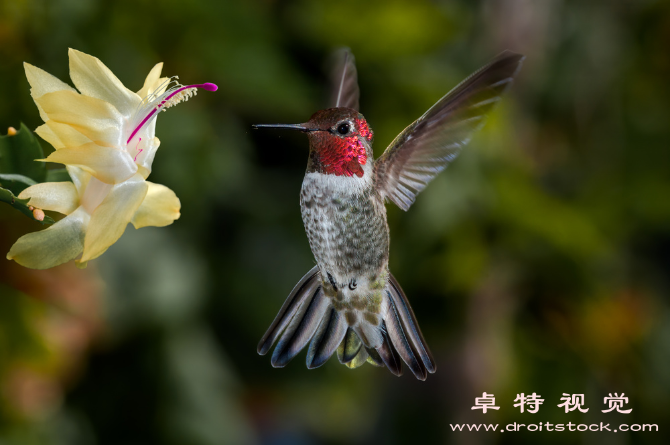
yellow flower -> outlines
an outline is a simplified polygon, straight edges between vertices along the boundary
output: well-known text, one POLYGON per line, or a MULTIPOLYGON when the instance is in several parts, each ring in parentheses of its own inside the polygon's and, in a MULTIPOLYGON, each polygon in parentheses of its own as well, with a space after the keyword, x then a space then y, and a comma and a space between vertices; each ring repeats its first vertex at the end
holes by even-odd
POLYGON ((46 72, 29 64, 24 65, 32 96, 45 123, 35 132, 57 149, 43 161, 65 164, 73 182, 43 183, 29 187, 20 194, 20 198, 29 198, 31 206, 68 215, 46 230, 25 235, 13 245, 7 257, 27 267, 38 269, 50 268, 71 260, 82 254, 77 263, 81 265, 99 256, 121 236, 130 221, 137 228, 148 226, 167 226, 179 217, 180 203, 174 192, 164 186, 146 181, 160 141, 154 135, 157 114, 195 94, 198 87, 212 92, 218 88, 211 83, 183 86, 168 78, 161 78, 162 63, 157 64, 148 75, 142 89, 135 93, 127 89, 99 59, 75 50, 69 49, 70 77, 78 91, 46 72))

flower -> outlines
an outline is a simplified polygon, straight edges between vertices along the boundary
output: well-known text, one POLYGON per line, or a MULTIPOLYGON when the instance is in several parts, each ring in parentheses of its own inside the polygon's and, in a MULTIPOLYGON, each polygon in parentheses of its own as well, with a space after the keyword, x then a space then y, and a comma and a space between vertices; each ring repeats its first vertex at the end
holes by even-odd
POLYGON ((29 64, 24 65, 32 96, 45 123, 36 129, 36 133, 57 149, 43 161, 65 164, 73 182, 42 183, 26 188, 18 197, 31 199, 29 204, 37 208, 59 212, 67 216, 45 230, 25 235, 14 244, 6 256, 24 266, 37 269, 51 268, 82 255, 77 264, 81 266, 105 252, 123 233, 129 221, 137 228, 169 225, 180 216, 180 203, 173 191, 164 186, 147 181, 155 154, 160 142, 155 136, 156 114, 196 94, 198 88, 216 92, 217 86, 210 83, 183 86, 171 78, 161 78, 162 63, 155 65, 146 78, 143 88, 136 93, 127 89, 99 59, 75 50, 69 49, 70 75, 78 91, 46 72, 29 64))

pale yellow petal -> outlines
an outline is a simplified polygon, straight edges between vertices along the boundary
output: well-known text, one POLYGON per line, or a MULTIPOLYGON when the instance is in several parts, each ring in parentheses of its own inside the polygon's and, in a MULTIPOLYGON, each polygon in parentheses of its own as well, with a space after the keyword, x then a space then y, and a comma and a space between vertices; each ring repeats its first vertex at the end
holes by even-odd
POLYGON ((170 82, 170 78, 166 77, 161 77, 163 78, 158 79, 155 84, 153 90, 152 88, 152 93, 158 96, 162 94, 166 91, 168 86, 170 82))
POLYGON ((45 94, 62 90, 75 91, 71 86, 45 71, 28 63, 24 62, 24 67, 27 79, 31 87, 31 91, 34 97, 39 97, 45 94))
POLYGON ((69 125, 50 120, 36 129, 35 132, 46 141, 52 145, 55 149, 59 149, 68 146, 72 147, 81 145, 92 142, 89 138, 79 132, 69 125))
POLYGON ((147 179, 151 172, 150 170, 141 165, 138 165, 138 172, 145 180, 147 179))
POLYGON ((35 269, 47 269, 72 260, 82 252, 84 245, 85 231, 90 217, 81 207, 47 229, 22 236, 12 247, 7 255, 7 259, 12 259, 23 266, 35 269))
POLYGON ((140 101, 140 97, 135 93, 126 88, 114 74, 97 58, 73 49, 69 49, 70 71, 70 76, 74 84, 82 94, 102 100, 114 105, 119 112, 128 118, 132 115, 140 101))
POLYGON ((160 227, 167 226, 180 217, 180 201, 172 190, 165 186, 147 181, 148 189, 146 196, 144 200, 134 215, 131 221, 136 229, 148 226, 155 226, 160 227))
POLYGON ((61 91, 48 93, 35 100, 47 114, 48 118, 57 122, 70 125, 74 129, 87 137, 92 141, 102 145, 120 147, 125 145, 122 140, 122 129, 125 121, 123 117, 113 105, 102 100, 78 94, 71 91, 61 91))
POLYGON ((58 212, 67 215, 73 212, 79 205, 79 198, 76 187, 70 182, 47 182, 37 184, 24 189, 19 195, 20 199, 30 198, 29 205, 45 210, 49 210, 58 212))
POLYGON ((81 204, 88 213, 92 215, 97 208, 107 196, 113 187, 113 184, 108 184, 101 181, 94 177, 91 177, 86 187, 85 191, 81 200, 81 204))
POLYGON ((163 63, 161 62, 154 66, 148 75, 144 83, 144 86, 137 93, 138 96, 143 99, 149 95, 153 93, 160 84, 161 79, 160 77, 163 65, 163 63))
POLYGON ((51 128, 48 125, 44 124, 35 129, 35 133, 39 135, 43 139, 54 147, 54 149, 58 149, 64 147, 64 145, 58 135, 55 134, 51 128))
POLYGON ((80 202, 82 198, 91 177, 92 177, 90 173, 86 171, 81 168, 75 166, 68 165, 66 168, 71 179, 77 191, 80 202))
MULTIPOLYGON (((24 62, 24 67, 27 79, 31 87, 31 94, 34 100, 45 94, 53 92, 65 90, 68 91, 75 91, 72 87, 45 71, 30 64, 24 62)), ((45 122, 49 119, 46 114, 42 109, 38 103, 37 105, 40 115, 45 122)))
POLYGON ((80 262, 86 262, 99 256, 121 237, 126 227, 146 196, 148 185, 140 175, 136 174, 130 180, 115 185, 104 200, 96 209, 91 218, 84 242, 84 251, 80 262))
MULTIPOLYGON (((154 160, 156 152, 160 145, 160 141, 157 137, 153 137, 150 143, 143 145, 143 151, 135 157, 134 161, 138 166, 139 171, 141 171, 145 179, 146 179, 152 170, 152 164, 154 160)), ((155 119, 153 123, 155 126, 155 119)))
POLYGON ((89 143, 78 147, 66 147, 55 151, 45 159, 45 161, 65 164, 82 168, 101 181, 110 184, 117 184, 122 182, 134 175, 137 171, 137 166, 126 151, 117 148, 103 147, 93 143, 89 143))

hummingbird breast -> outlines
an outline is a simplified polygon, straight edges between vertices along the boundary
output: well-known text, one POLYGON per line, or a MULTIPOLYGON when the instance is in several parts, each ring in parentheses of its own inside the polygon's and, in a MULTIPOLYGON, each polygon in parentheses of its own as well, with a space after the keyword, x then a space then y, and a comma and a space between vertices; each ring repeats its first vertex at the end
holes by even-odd
POLYGON ((343 312, 349 325, 353 326, 364 320, 371 325, 378 326, 381 309, 382 293, 388 279, 388 263, 389 237, 385 206, 381 197, 374 187, 370 173, 361 177, 338 176, 309 171, 303 182, 300 201, 303 220, 311 248, 321 272, 325 294, 331 299, 334 308, 343 312))

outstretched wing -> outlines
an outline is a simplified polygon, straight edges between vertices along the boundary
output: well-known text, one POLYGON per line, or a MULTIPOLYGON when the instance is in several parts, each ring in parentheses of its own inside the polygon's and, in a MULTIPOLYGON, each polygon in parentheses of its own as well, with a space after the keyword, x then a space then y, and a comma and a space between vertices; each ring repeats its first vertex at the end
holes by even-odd
POLYGON ((348 48, 342 48, 335 52, 331 64, 330 74, 331 90, 331 99, 329 105, 331 107, 345 107, 359 110, 359 89, 357 81, 357 73, 354 56, 348 48))
POLYGON ((407 211, 420 191, 457 156, 463 146, 468 143, 473 133, 483 125, 486 115, 500 99, 501 95, 508 89, 521 66, 524 56, 505 51, 490 63, 474 73, 442 98, 422 116, 400 133, 375 163, 375 179, 377 187, 385 197, 407 211))

